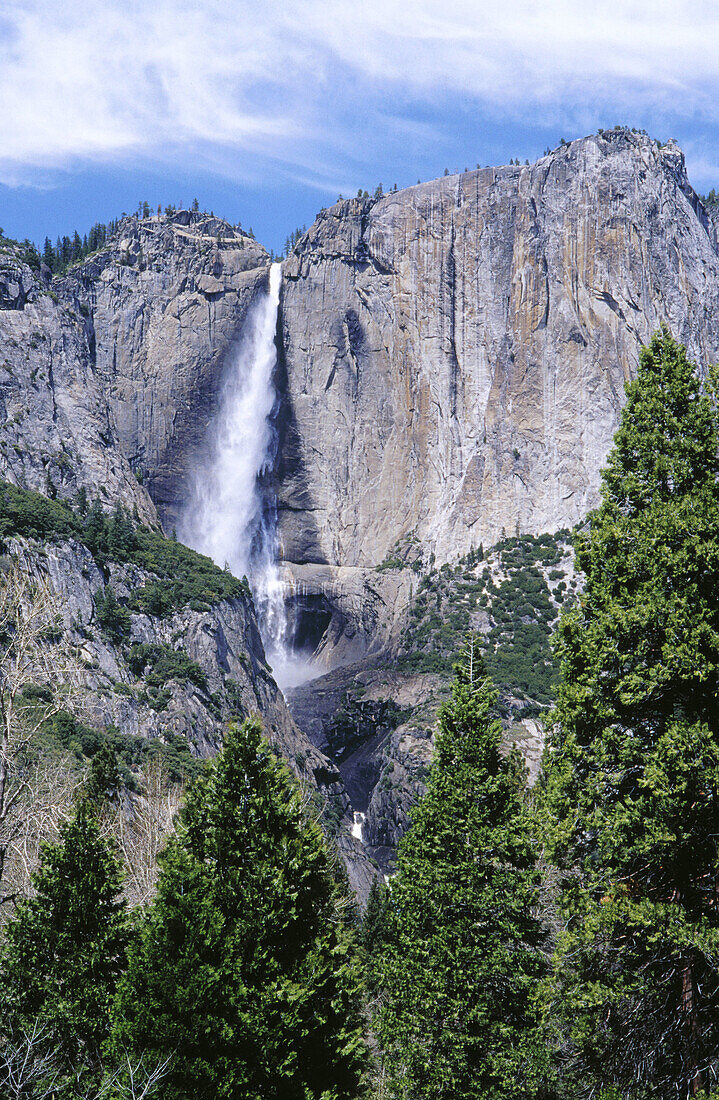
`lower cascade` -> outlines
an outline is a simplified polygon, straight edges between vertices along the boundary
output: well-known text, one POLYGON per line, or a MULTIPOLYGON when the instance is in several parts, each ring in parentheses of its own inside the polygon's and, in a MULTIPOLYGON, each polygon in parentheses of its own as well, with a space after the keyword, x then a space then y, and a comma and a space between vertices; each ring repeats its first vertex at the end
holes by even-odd
POLYGON ((359 811, 354 811, 353 816, 353 823, 351 829, 352 836, 359 840, 360 842, 364 843, 363 831, 366 814, 359 811))
POLYGON ((195 470, 190 497, 177 531, 181 540, 239 577, 247 576, 252 588, 265 649, 279 686, 286 689, 312 677, 311 663, 292 651, 292 625, 285 608, 286 586, 277 563, 278 552, 275 508, 263 498, 258 481, 273 462, 275 441, 273 419, 277 398, 273 377, 277 359, 275 340, 281 278, 281 263, 271 264, 267 292, 253 304, 228 366, 221 393, 218 412, 210 426, 205 457, 195 470))

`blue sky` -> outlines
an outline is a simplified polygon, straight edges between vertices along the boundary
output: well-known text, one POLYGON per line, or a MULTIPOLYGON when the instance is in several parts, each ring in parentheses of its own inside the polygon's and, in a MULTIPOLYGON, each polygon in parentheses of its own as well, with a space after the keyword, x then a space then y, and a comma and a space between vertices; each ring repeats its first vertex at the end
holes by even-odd
POLYGON ((41 241, 135 209, 140 200, 188 205, 195 196, 203 206, 253 229, 259 240, 277 250, 293 227, 311 222, 319 208, 363 188, 404 186, 467 167, 536 158, 548 147, 617 122, 647 129, 652 136, 677 139, 685 151, 690 179, 700 192, 719 185, 719 7, 715 3, 524 0, 311 0, 5 0, 0 10, 0 224, 7 235, 41 241))

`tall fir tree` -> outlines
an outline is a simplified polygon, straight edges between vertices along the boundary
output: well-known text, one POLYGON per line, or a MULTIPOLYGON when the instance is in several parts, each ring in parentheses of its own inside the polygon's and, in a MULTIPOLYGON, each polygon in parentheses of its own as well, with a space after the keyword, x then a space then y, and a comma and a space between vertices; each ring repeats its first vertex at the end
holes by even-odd
POLYGON ((711 380, 704 390, 684 350, 662 329, 641 354, 637 379, 628 385, 626 405, 602 481, 601 503, 576 547, 577 564, 586 576, 586 586, 577 606, 562 616, 558 637, 563 674, 545 766, 544 801, 551 855, 565 872, 561 901, 567 929, 560 941, 552 1006, 574 1045, 577 1095, 594 1096, 601 1087, 617 1089, 622 1097, 687 1097, 716 1083, 719 1064, 719 435, 711 380))
POLYGON ((171 839, 162 860, 156 900, 117 996, 114 1035, 117 1048, 173 1058, 159 1094, 168 1100, 209 1097, 241 1097, 245 1100, 338 1100, 357 1096, 365 1052, 359 1003, 359 972, 330 857, 319 824, 307 816, 298 783, 270 751, 255 719, 238 728, 230 727, 223 750, 212 771, 190 790, 177 835, 171 839))
POLYGON ((44 847, 39 870, 34 877, 35 896, 21 903, 13 919, 7 924, 0 959, 0 1032, 11 1045, 21 1036, 36 1031, 39 1037, 33 1056, 41 1059, 49 1049, 54 1073, 59 1073, 55 1089, 57 1097, 77 1095, 71 1089, 79 1084, 89 1089, 101 1079, 102 1050, 110 1031, 110 1009, 120 974, 124 968, 129 937, 128 917, 121 895, 122 873, 118 858, 104 837, 84 800, 61 830, 59 844, 44 847))
POLYGON ((525 798, 526 770, 516 749, 504 757, 500 751, 501 725, 491 714, 497 695, 482 665, 476 640, 470 639, 456 670, 452 699, 441 710, 436 751, 426 793, 414 810, 411 826, 400 844, 383 931, 384 945, 379 969, 383 1000, 376 1025, 383 1057, 384 1096, 405 1100, 457 1100, 532 1097, 543 1070, 537 1023, 531 1004, 533 987, 544 970, 543 932, 535 915, 538 881, 531 817, 525 798))

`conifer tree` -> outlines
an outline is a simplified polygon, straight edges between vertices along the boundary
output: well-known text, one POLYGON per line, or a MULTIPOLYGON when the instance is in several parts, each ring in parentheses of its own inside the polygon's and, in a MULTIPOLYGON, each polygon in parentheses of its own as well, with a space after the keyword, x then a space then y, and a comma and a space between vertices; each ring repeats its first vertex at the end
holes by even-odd
POLYGON ((117 797, 122 782, 116 754, 107 741, 103 741, 100 747, 91 759, 83 785, 83 797, 88 806, 98 814, 106 808, 112 799, 117 797))
POLYGON ((361 945, 368 954, 372 955, 382 943, 389 896, 388 888, 376 876, 372 882, 363 918, 359 937, 361 945))
MULTIPOLYGON (((101 1077, 101 1051, 109 1033, 110 1008, 119 976, 125 965, 129 931, 125 906, 120 897, 122 878, 119 860, 103 837, 86 803, 82 801, 71 820, 61 829, 60 842, 44 849, 39 870, 34 877, 35 896, 21 903, 5 930, 5 939, 0 956, 0 1031, 9 1043, 30 1032, 40 1035, 33 1056, 42 1060, 49 1052, 55 1076, 89 1087, 101 1077)), ((57 1097, 74 1094, 64 1092, 58 1082, 57 1097)))
POLYGON ((336 1100, 357 1096, 365 1052, 358 1006, 358 972, 332 866, 319 825, 306 817, 298 784, 270 752, 255 719, 238 728, 230 727, 223 750, 212 771, 190 790, 176 837, 171 838, 162 858, 156 899, 118 995, 115 1011, 115 1044, 119 1050, 146 1051, 153 1057, 173 1057, 159 1094, 169 1100, 191 1097, 241 1097, 245 1100, 336 1100))
POLYGON ((715 1084, 719 1070, 719 598, 719 436, 715 400, 702 386, 683 349, 662 329, 641 354, 637 380, 627 385, 627 399, 602 482, 601 504, 577 544, 577 562, 587 581, 578 605, 562 617, 558 638, 563 674, 545 768, 544 795, 551 854, 565 872, 562 901, 567 930, 560 942, 553 1004, 575 1046, 578 1095, 595 1095, 600 1086, 617 1089, 622 1097, 685 1097, 715 1084))
POLYGON ((43 252, 43 261, 51 271, 55 271, 55 255, 50 238, 46 236, 44 241, 43 252))
POLYGON ((500 752, 501 725, 491 714, 497 695, 482 665, 476 640, 470 639, 456 670, 452 699, 442 708, 436 750, 426 793, 414 809, 411 826, 399 846, 396 874, 391 881, 380 973, 385 999, 378 1018, 378 1035, 383 1049, 387 1096, 404 1100, 457 1100, 527 1097, 533 1096, 539 1046, 531 1001, 533 985, 543 971, 542 932, 534 913, 537 897, 537 874, 530 816, 524 799, 526 771, 516 749, 504 758, 500 752))
POLYGON ((358 938, 364 958, 364 986, 368 1002, 372 1002, 377 996, 380 984, 380 973, 385 942, 389 894, 387 886, 376 877, 372 882, 365 910, 359 927, 358 938))

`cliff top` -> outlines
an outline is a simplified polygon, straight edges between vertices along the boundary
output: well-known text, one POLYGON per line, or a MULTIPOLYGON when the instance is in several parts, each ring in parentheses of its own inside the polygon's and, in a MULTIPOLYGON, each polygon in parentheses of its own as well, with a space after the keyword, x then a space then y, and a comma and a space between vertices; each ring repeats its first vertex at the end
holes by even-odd
POLYGON ((625 152, 645 159, 651 157, 656 166, 662 166, 684 181, 700 202, 700 197, 687 182, 684 153, 673 137, 664 142, 650 136, 646 131, 623 127, 614 127, 610 130, 600 130, 569 142, 564 141, 532 162, 525 164, 486 165, 482 167, 466 168, 464 172, 449 172, 420 183, 371 195, 364 193, 351 198, 343 198, 319 212, 318 221, 324 216, 335 216, 371 209, 383 200, 406 197, 413 194, 421 194, 428 190, 456 186, 457 180, 475 177, 485 178, 495 182, 499 179, 515 179, 539 166, 547 166, 558 160, 583 156, 591 149, 607 156, 625 152))

